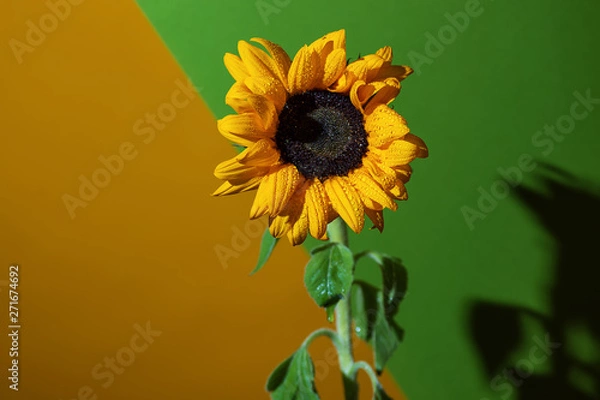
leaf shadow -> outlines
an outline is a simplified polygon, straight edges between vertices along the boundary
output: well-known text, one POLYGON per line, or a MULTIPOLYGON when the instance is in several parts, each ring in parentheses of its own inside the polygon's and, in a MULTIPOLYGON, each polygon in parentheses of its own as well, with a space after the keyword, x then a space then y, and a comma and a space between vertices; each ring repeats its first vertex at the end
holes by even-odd
POLYGON ((550 272, 554 274, 549 291, 550 311, 546 316, 524 306, 493 303, 486 300, 477 300, 470 305, 469 320, 472 339, 480 355, 492 389, 498 393, 498 398, 587 400, 600 398, 600 300, 598 260, 600 217, 600 198, 594 188, 566 171, 548 164, 543 164, 536 176, 544 189, 540 190, 524 185, 515 188, 516 197, 553 239, 556 257, 550 272), (550 350, 547 357, 542 357, 544 348, 541 341, 533 342, 531 338, 525 336, 523 322, 526 317, 538 323, 553 343, 557 343, 561 346, 550 350), (572 351, 578 339, 572 335, 574 326, 589 339, 582 352, 572 351), (529 351, 520 353, 521 359, 514 363, 514 353, 530 345, 529 351), (536 368, 535 360, 545 363, 543 368, 536 368), (534 366, 529 370, 522 369, 526 365, 534 366))

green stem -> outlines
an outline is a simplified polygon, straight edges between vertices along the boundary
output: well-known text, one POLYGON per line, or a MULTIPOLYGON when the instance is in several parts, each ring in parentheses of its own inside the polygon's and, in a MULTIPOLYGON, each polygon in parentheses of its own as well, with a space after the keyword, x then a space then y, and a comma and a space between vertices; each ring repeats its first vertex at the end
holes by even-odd
POLYGON ((354 361, 352 351, 351 313, 350 311, 349 298, 339 301, 336 307, 336 327, 339 339, 339 349, 338 347, 340 365, 343 374, 350 376, 351 371, 354 361))
POLYGON ((329 240, 334 243, 339 243, 345 245, 343 246, 348 246, 348 239, 347 226, 345 222, 339 217, 338 217, 328 225, 329 240))
POLYGON ((311 344, 313 340, 320 336, 325 336, 329 338, 334 344, 334 345, 338 346, 339 342, 338 336, 336 332, 330 329, 324 328, 315 331, 310 334, 304 341, 302 345, 303 347, 307 347, 311 344))
POLYGON ((353 364, 352 371, 355 377, 359 369, 363 369, 366 372, 370 379, 372 383, 373 388, 374 392, 378 388, 380 384, 377 376, 370 365, 364 361, 359 361, 353 364))
MULTIPOLYGON (((350 302, 350 292, 346 297, 338 302, 335 309, 336 319, 336 327, 338 334, 338 347, 337 347, 340 366, 341 371, 343 375, 346 388, 346 399, 351 400, 356 398, 355 390, 356 382, 356 373, 353 369, 354 361, 352 350, 352 325, 350 302)), ((344 221, 339 217, 331 222, 328 228, 329 238, 331 242, 338 243, 348 246, 348 242, 347 227, 344 221)))

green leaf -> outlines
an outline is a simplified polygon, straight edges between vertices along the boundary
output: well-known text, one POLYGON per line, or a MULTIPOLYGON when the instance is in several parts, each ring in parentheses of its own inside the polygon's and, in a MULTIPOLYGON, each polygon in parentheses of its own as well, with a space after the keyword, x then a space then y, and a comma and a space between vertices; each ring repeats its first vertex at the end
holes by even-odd
POLYGON ((368 341, 372 338, 373 328, 377 320, 378 310, 377 296, 380 290, 373 286, 365 282, 356 280, 358 281, 353 282, 351 299, 352 315, 356 334, 361 340, 368 341))
POLYGON ((288 372, 290 365, 295 354, 294 353, 284 361, 276 367, 270 375, 267 381, 266 388, 267 392, 271 392, 277 389, 283 382, 288 372))
POLYGON ((368 257, 377 263, 381 268, 383 279, 384 307, 386 314, 389 320, 397 313, 400 302, 404 299, 407 291, 408 274, 400 259, 396 257, 372 251, 364 251, 355 256, 356 261, 364 257, 368 257))
POLYGON ((406 295, 407 285, 407 272, 400 259, 381 253, 369 251, 359 253, 355 257, 356 261, 364 257, 369 257, 380 266, 383 278, 383 291, 357 281, 359 289, 352 294, 358 298, 353 301, 353 313, 361 317, 355 320, 355 326, 363 331, 366 327, 366 334, 362 336, 357 332, 358 337, 369 340, 373 348, 375 361, 375 369, 379 375, 404 336, 404 330, 395 323, 394 318, 400 303, 406 295))
POLYGON ((278 238, 274 238, 270 233, 269 229, 267 228, 264 233, 262 238, 257 265, 254 269, 249 275, 252 275, 259 271, 265 264, 268 260, 271 254, 279 240, 278 238))
POLYGON ((239 145, 234 143, 232 143, 232 145, 237 152, 240 153, 244 150, 247 148, 244 146, 239 145))
POLYGON ((297 399, 298 389, 297 374, 290 367, 289 373, 284 380, 280 386, 275 390, 271 392, 271 400, 280 400, 297 399))
POLYGON ((298 389, 299 399, 319 399, 319 396, 317 395, 314 383, 314 366, 311 358, 306 348, 302 347, 297 353, 296 357, 299 385, 298 389))
POLYGON ((383 284, 384 306, 386 315, 391 319, 397 312, 400 303, 405 297, 407 290, 408 274, 400 259, 390 256, 385 255, 383 257, 383 263, 381 266, 383 277, 383 284))
POLYGON ((394 331, 399 341, 402 342, 404 339, 405 332, 403 328, 398 325, 393 319, 388 319, 388 322, 390 326, 394 331))
POLYGON ((378 313, 376 322, 374 328, 372 340, 372 344, 375 357, 375 368, 378 374, 381 374, 387 361, 389 360, 399 344, 399 340, 396 329, 391 326, 385 314, 383 297, 381 294, 378 298, 378 313))
MULTIPOLYGON (((309 354, 305 347, 301 347, 294 355, 279 366, 276 370, 280 369, 280 372, 286 371, 285 377, 281 382, 281 376, 279 373, 275 381, 280 380, 280 383, 275 390, 270 393, 273 400, 319 400, 319 396, 316 392, 314 384, 314 367, 309 354), (279 369, 284 363, 288 363, 288 367, 279 369)), ((269 387, 269 382, 266 386, 269 387)))
POLYGON ((371 285, 362 281, 355 281, 352 288, 351 302, 353 319, 357 336, 363 340, 370 342, 373 348, 376 369, 379 374, 403 338, 404 331, 395 322, 390 316, 385 313, 384 296, 382 291, 371 285))
POLYGON ((337 243, 333 243, 315 249, 306 267, 304 281, 307 289, 310 295, 320 307, 328 307, 334 305, 341 299, 347 295, 351 287, 353 277, 354 259, 351 251, 344 245, 337 243))
POLYGON ((335 246, 336 243, 331 242, 327 242, 327 243, 320 245, 310 250, 310 254, 311 256, 315 254, 316 253, 323 251, 333 246, 335 246))
POLYGON ((374 395, 373 399, 376 400, 393 400, 384 390, 380 385, 378 385, 374 393, 374 395))

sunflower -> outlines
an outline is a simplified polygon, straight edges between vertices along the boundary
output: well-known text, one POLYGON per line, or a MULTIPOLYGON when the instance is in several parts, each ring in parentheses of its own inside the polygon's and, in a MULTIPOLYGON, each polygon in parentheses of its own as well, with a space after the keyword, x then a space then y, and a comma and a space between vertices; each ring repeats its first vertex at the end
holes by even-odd
POLYGON ((215 176, 225 181, 212 195, 221 196, 258 189, 250 213, 251 220, 268 214, 270 234, 278 238, 287 236, 293 246, 302 243, 309 232, 315 238, 326 239, 327 224, 340 216, 356 234, 363 229, 366 215, 380 232, 384 229, 383 209, 397 210, 396 200, 407 200, 406 184, 412 173, 409 163, 418 157, 427 157, 428 151, 424 142, 410 132, 405 119, 388 106, 400 92, 400 82, 413 72, 411 67, 392 65, 392 49, 386 46, 351 63, 347 63, 344 29, 331 33, 300 49, 292 60, 281 47, 265 39, 255 38, 250 40, 264 47, 265 51, 243 40, 238 43, 239 56, 227 52, 223 63, 236 81, 226 95, 226 103, 236 111, 237 115, 229 115, 218 121, 218 129, 225 138, 245 148, 239 155, 216 166, 215 176))

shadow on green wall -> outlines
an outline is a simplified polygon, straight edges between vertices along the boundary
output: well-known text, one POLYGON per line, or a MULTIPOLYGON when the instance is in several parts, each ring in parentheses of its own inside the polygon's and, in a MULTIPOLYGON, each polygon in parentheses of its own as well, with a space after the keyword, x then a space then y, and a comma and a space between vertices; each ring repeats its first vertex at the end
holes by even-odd
POLYGON ((524 186, 516 188, 517 197, 553 238, 556 255, 553 268, 554 277, 549 277, 549 312, 543 315, 527 307, 479 301, 472 303, 470 311, 470 323, 471 333, 490 380, 490 387, 501 399, 516 398, 528 400, 535 399, 563 399, 576 400, 598 399, 600 394, 600 282, 598 273, 600 249, 600 198, 594 188, 565 171, 546 164, 538 175, 542 190, 524 186), (535 335, 530 329, 535 325, 535 335))

